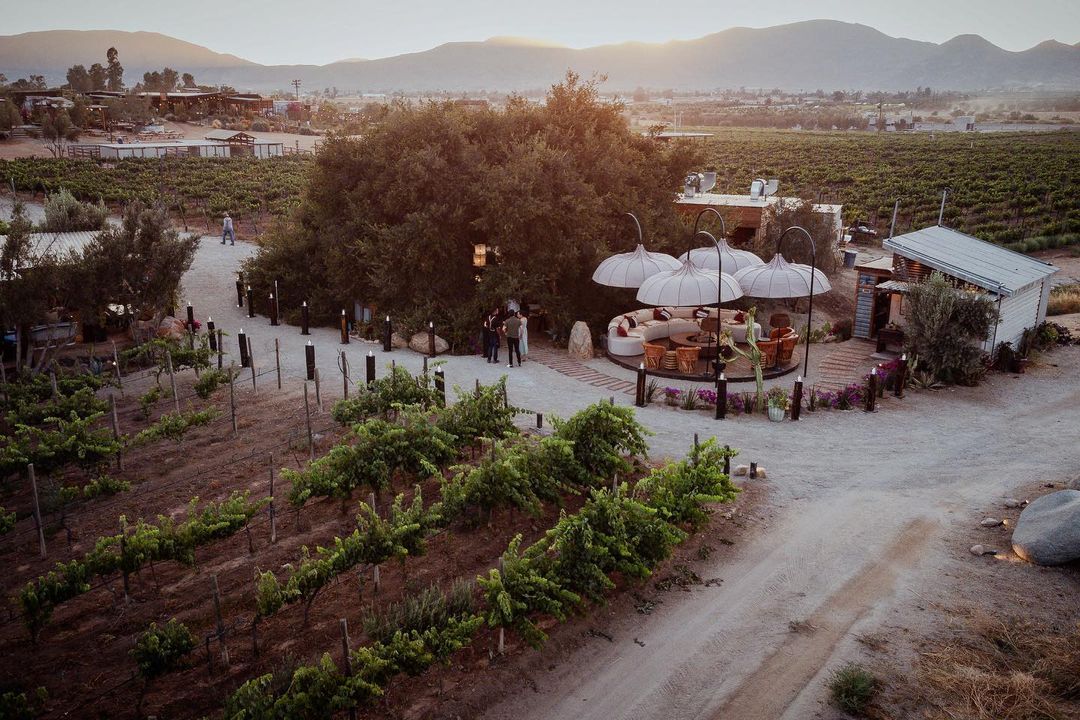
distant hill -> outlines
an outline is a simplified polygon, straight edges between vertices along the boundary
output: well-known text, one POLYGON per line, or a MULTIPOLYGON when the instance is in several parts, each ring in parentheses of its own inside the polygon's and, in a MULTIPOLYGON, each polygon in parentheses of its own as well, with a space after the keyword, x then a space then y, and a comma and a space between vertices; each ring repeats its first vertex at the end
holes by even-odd
POLYGON ((35 73, 61 83, 68 66, 104 61, 105 48, 117 46, 129 82, 137 81, 145 70, 169 66, 181 72, 192 72, 201 83, 226 83, 242 89, 269 90, 285 87, 294 78, 301 78, 307 88, 337 87, 346 92, 530 90, 547 88, 572 68, 583 75, 606 74, 609 88, 626 91, 638 86, 696 91, 745 86, 788 89, 909 89, 919 86, 964 90, 1027 87, 1080 91, 1080 48, 1049 40, 1022 52, 1009 52, 975 35, 962 35, 940 44, 891 37, 867 26, 828 20, 817 20, 759 29, 733 28, 692 40, 653 44, 631 42, 579 50, 520 38, 494 38, 484 42, 451 42, 426 51, 372 60, 346 60, 324 65, 265 66, 159 34, 110 31, 47 31, 0 37, 0 71, 12 79, 35 73))

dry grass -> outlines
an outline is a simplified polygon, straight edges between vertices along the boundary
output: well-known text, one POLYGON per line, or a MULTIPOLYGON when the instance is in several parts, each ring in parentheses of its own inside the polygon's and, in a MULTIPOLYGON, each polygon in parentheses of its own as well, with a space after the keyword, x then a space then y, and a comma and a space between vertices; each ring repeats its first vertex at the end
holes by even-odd
POLYGON ((938 645, 921 653, 917 676, 919 692, 932 710, 926 717, 947 719, 968 718, 983 720, 1064 720, 1080 718, 1080 624, 1061 629, 1024 620, 1003 621, 976 613, 969 621, 966 629, 950 643, 938 645))
POLYGON ((1051 291, 1048 302, 1047 311, 1047 315, 1060 315, 1076 313, 1080 313, 1080 284, 1060 286, 1051 291))

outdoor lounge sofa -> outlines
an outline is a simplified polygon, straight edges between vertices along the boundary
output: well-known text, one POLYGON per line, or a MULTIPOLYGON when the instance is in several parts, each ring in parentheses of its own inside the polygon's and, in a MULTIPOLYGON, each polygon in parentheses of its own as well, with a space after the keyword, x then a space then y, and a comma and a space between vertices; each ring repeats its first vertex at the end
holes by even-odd
MULTIPOLYGON (((616 316, 609 322, 607 352, 612 355, 629 356, 644 354, 644 343, 669 337, 674 334, 694 332, 700 332, 700 319, 694 317, 696 308, 657 308, 657 310, 667 310, 670 315, 669 320, 659 320, 654 318, 654 308, 647 308, 616 316), (628 316, 633 317, 637 324, 636 327, 629 327, 628 316), (617 330, 621 323, 626 331, 626 336, 621 336, 617 330)), ((746 343, 746 323, 736 323, 734 319, 737 311, 721 308, 720 313, 722 329, 731 333, 735 343, 746 343)), ((761 325, 755 322, 753 331, 755 340, 761 336, 761 325)), ((717 318, 716 307, 708 308, 709 317, 717 318)))

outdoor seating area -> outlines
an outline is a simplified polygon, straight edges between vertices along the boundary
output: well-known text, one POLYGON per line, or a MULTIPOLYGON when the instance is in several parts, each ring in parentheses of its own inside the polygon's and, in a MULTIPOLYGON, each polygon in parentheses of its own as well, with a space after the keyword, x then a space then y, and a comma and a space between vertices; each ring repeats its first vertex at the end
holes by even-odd
MULTIPOLYGON (((715 344, 712 354, 699 347, 681 347, 667 338, 643 344, 643 352, 633 355, 609 355, 608 359, 618 365, 635 371, 644 364, 648 376, 693 382, 712 383, 715 377, 715 344)), ((800 359, 795 352, 797 337, 793 337, 788 346, 777 341, 759 340, 757 344, 763 355, 762 379, 780 377, 800 368, 800 359)), ((742 356, 729 351, 722 354, 720 371, 724 373, 728 382, 753 382, 754 370, 749 360, 742 356)))

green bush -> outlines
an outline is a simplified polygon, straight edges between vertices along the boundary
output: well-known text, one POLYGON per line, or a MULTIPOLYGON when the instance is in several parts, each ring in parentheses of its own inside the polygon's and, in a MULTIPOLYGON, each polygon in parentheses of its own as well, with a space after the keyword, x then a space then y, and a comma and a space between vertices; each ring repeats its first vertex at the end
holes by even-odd
POLYGON ((845 712, 855 715, 860 715, 866 708, 875 694, 877 687, 877 681, 873 674, 861 666, 855 663, 848 663, 834 672, 829 682, 830 695, 834 703, 845 712))
POLYGON ((203 372, 194 384, 194 389, 197 395, 204 400, 209 398, 214 391, 221 385, 228 384, 233 378, 232 371, 228 369, 214 369, 203 372))
POLYGON ((79 202, 67 189, 62 189, 47 195, 44 205, 45 219, 39 229, 43 232, 64 232, 101 230, 105 227, 107 212, 104 203, 95 204, 79 202))
POLYGON ((195 648, 196 640, 185 625, 173 618, 163 627, 159 628, 156 623, 151 623, 148 629, 140 635, 131 654, 135 660, 140 674, 144 679, 150 679, 164 674, 178 667, 185 656, 195 648))
POLYGON ((455 403, 439 411, 436 421, 437 426, 458 438, 460 443, 470 443, 477 438, 504 438, 516 434, 517 431, 513 423, 514 417, 522 411, 518 408, 508 406, 505 400, 505 376, 496 384, 479 387, 479 391, 467 393, 455 388, 458 396, 455 403))
POLYGON ((154 424, 138 433, 130 443, 136 446, 144 444, 160 439, 169 439, 179 444, 188 431, 196 427, 208 424, 221 413, 215 408, 210 407, 200 411, 191 411, 184 413, 168 413, 160 417, 154 424))
POLYGON ((721 448, 715 438, 709 438, 687 459, 666 465, 653 471, 634 487, 634 496, 647 498, 649 506, 655 509, 660 517, 673 524, 687 523, 696 528, 703 524, 708 518, 704 505, 708 503, 726 503, 734 500, 739 490, 723 472, 724 459, 735 456, 735 451, 721 448))
POLYGON ((905 335, 908 353, 923 367, 943 382, 970 385, 977 384, 987 369, 980 345, 988 336, 997 318, 997 311, 993 302, 984 294, 958 290, 941 273, 935 272, 927 280, 913 284, 907 298, 907 326, 905 335))
POLYGON ((17 520, 17 514, 13 511, 8 511, 1 507, 0 508, 0 537, 14 528, 17 520))
POLYGON ((591 475, 600 479, 611 479, 616 473, 625 474, 630 472, 631 466, 624 456, 645 456, 647 449, 645 438, 650 434, 636 419, 632 408, 601 402, 583 409, 567 420, 554 419, 555 436, 573 443, 573 452, 578 463, 591 475))
POLYGON ((374 416, 384 416, 393 409, 411 405, 416 405, 426 409, 437 405, 437 394, 425 375, 416 379, 403 366, 393 366, 388 375, 373 382, 371 386, 360 384, 357 392, 347 399, 340 400, 334 404, 331 414, 334 419, 344 425, 360 422, 374 416))
POLYGON ((162 388, 157 385, 153 385, 147 392, 140 396, 139 400, 140 406, 140 413, 144 419, 148 419, 152 412, 153 406, 159 402, 163 394, 162 388))
POLYGON ((362 619, 364 631, 370 639, 385 643, 390 642, 396 633, 422 632, 430 627, 443 625, 452 617, 472 614, 475 607, 475 585, 470 581, 458 578, 447 593, 434 584, 419 593, 408 594, 405 599, 365 614, 362 619))

